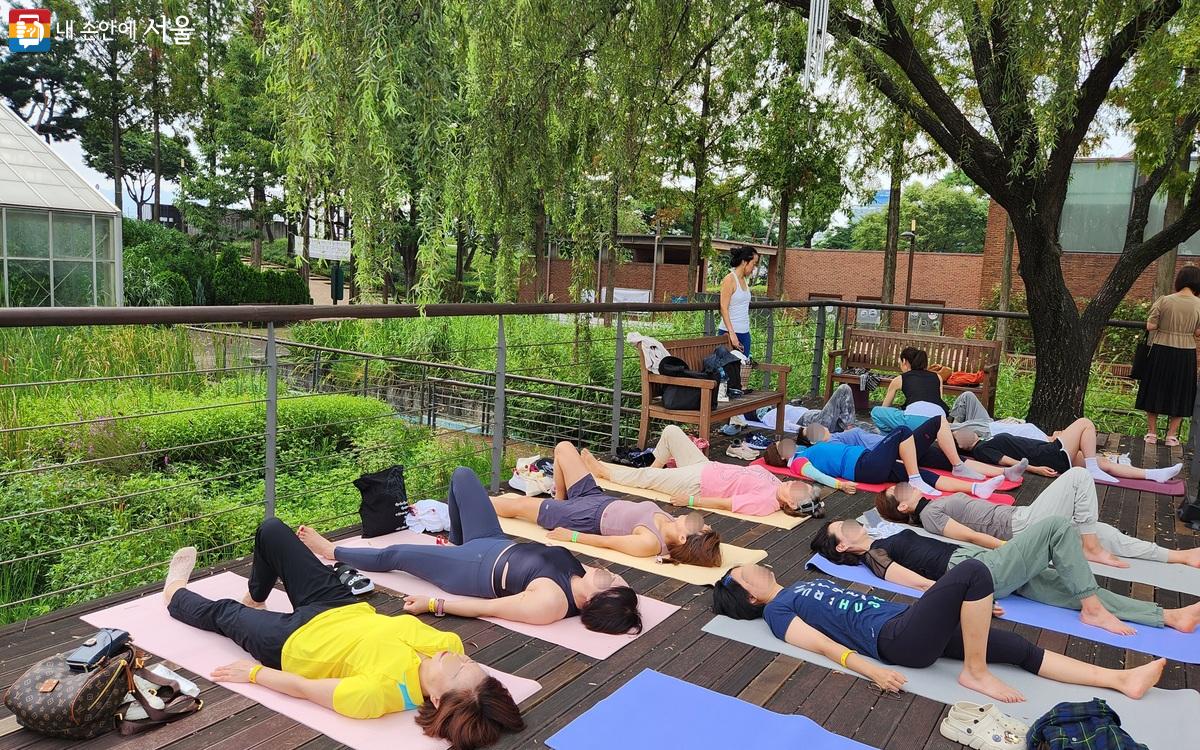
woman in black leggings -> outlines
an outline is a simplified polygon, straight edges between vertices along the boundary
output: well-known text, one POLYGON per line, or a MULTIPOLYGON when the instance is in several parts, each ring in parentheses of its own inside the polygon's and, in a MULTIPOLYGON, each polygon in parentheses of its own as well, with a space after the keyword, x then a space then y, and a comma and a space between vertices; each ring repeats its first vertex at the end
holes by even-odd
POLYGON ((777 638, 840 663, 889 691, 896 692, 907 682, 902 674, 881 665, 890 664, 923 669, 943 657, 964 661, 959 683, 1002 702, 1024 701, 1022 694, 998 679, 988 670, 988 663, 1015 665, 1031 673, 1061 682, 1118 690, 1134 699, 1141 698, 1160 678, 1166 659, 1128 670, 1106 669, 1044 650, 1013 632, 990 628, 994 607, 992 575, 982 563, 965 568, 962 562, 943 577, 910 606, 855 592, 823 579, 803 581, 786 588, 778 584, 770 570, 756 564, 733 567, 714 589, 713 607, 717 613, 740 619, 765 618, 777 638))
POLYGON ((516 542, 504 535, 491 500, 475 473, 461 466, 453 472, 448 500, 451 522, 450 545, 397 544, 383 549, 336 546, 310 528, 300 526, 299 537, 315 554, 367 571, 404 571, 432 583, 450 593, 471 599, 447 600, 406 597, 405 611, 451 614, 468 617, 493 617, 532 624, 546 624, 577 615, 588 630, 613 634, 640 633, 641 623, 637 595, 622 578, 604 569, 583 566, 568 550, 535 542, 516 542))

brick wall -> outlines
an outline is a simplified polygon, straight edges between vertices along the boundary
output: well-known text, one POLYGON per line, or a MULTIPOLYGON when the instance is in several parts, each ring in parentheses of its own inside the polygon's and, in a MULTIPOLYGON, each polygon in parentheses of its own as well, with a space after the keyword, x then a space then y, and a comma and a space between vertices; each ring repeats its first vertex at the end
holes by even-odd
MULTIPOLYGON (((1067 286, 1073 297, 1089 299, 1094 296, 1116 262, 1116 253, 1064 253, 1062 260, 1063 271, 1067 286)), ((991 201, 985 238, 979 305, 986 306, 1000 285, 1007 214, 995 201, 991 201)), ((1155 262, 1138 278, 1127 295, 1128 300, 1151 300, 1159 262, 1155 262)), ((1019 260, 1014 241, 1012 264, 1012 281, 1014 290, 1024 291, 1024 283, 1017 271, 1019 260)), ((1176 270, 1189 263, 1194 263, 1196 259, 1191 256, 1179 256, 1176 263, 1176 270)), ((1122 237, 1113 239, 1118 243, 1124 242, 1122 237)))
MULTIPOLYGON (((655 302, 669 302, 672 295, 682 294, 687 285, 688 269, 686 265, 660 264, 655 272, 651 263, 626 262, 619 265, 616 270, 616 286, 620 288, 639 289, 652 289, 651 300, 655 302)), ((549 292, 556 302, 570 302, 571 260, 553 258, 550 262, 550 275, 549 292)), ((541 269, 543 273, 534 274, 531 264, 522 274, 524 282, 518 296, 521 302, 534 302, 545 295, 545 266, 541 269)), ((607 268, 603 268, 602 274, 607 274, 607 268)))

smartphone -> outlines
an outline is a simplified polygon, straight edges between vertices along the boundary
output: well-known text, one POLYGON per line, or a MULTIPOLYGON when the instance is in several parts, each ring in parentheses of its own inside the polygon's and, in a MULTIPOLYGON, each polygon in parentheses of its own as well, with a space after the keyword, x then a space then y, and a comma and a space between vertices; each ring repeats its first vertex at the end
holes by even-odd
POLYGON ((866 522, 866 526, 869 528, 875 528, 879 526, 884 522, 877 510, 872 508, 867 510, 863 515, 866 522))
POLYGON ((72 670, 86 672, 90 671, 130 641, 130 634, 126 631, 115 629, 102 629, 86 641, 66 658, 67 664, 72 670))

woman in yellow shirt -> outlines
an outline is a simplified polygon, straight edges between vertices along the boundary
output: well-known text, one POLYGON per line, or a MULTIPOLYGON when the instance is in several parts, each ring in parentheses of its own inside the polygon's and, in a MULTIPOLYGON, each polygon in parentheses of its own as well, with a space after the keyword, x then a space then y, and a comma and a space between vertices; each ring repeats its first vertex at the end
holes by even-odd
POLYGON ((356 600, 347 587, 306 549, 292 530, 278 519, 267 519, 258 528, 247 595, 241 603, 228 599, 213 601, 185 588, 197 558, 193 546, 179 550, 172 561, 163 593, 171 616, 181 622, 229 637, 254 657, 218 668, 210 676, 217 682, 250 682, 324 706, 350 718, 368 719, 399 711, 417 710, 417 721, 427 735, 449 740, 456 749, 467 750, 491 745, 506 731, 520 731, 525 725, 507 688, 465 655, 460 637, 428 626, 411 615, 384 616, 368 604, 356 600), (282 580, 294 610, 290 614, 265 611, 263 603, 278 580, 282 580))

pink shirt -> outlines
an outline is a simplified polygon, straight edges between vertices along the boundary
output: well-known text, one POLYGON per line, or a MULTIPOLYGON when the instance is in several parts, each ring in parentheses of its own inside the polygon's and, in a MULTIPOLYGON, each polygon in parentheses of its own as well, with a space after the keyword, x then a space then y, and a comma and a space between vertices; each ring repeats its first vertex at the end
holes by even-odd
POLYGON ((712 497, 731 497, 733 511, 750 515, 766 516, 780 509, 775 493, 781 481, 762 466, 740 466, 715 462, 709 462, 703 469, 701 475, 701 495, 712 497))

